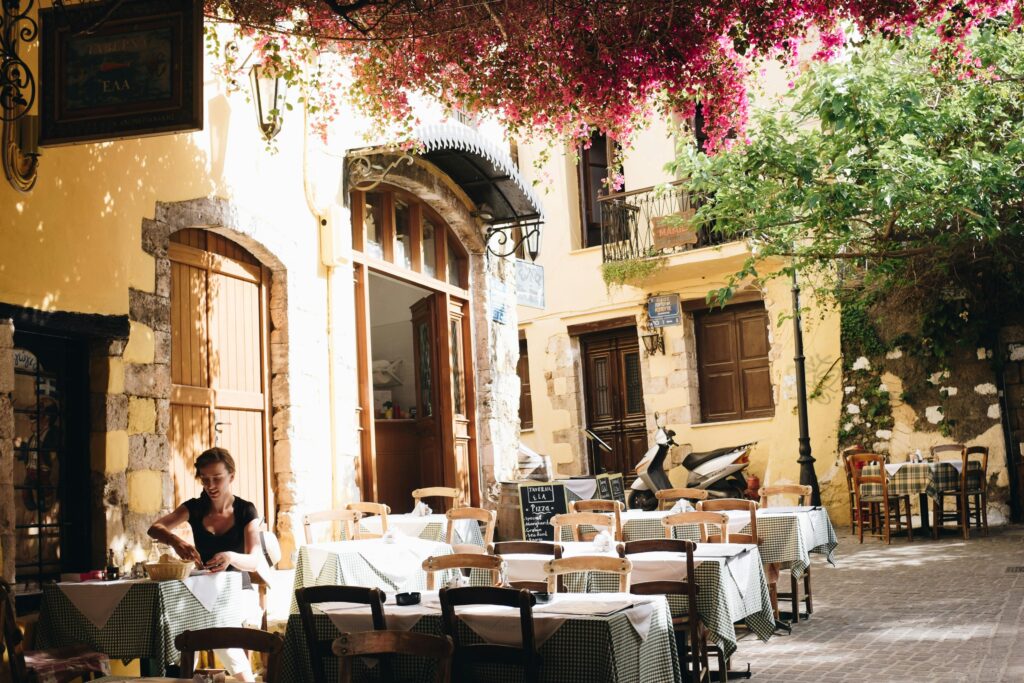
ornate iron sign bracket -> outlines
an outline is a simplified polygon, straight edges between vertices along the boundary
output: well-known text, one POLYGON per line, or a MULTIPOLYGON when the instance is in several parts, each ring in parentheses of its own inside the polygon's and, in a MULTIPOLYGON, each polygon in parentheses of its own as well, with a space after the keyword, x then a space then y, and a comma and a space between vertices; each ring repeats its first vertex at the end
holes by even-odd
POLYGON ((28 115, 36 100, 37 88, 35 77, 18 52, 19 42, 30 43, 35 41, 38 35, 38 24, 30 14, 33 10, 34 0, 27 0, 22 8, 22 0, 0 0, 0 120, 3 129, 0 138, 2 163, 5 175, 12 186, 22 193, 32 189, 37 178, 38 157, 35 137, 37 118, 28 115))

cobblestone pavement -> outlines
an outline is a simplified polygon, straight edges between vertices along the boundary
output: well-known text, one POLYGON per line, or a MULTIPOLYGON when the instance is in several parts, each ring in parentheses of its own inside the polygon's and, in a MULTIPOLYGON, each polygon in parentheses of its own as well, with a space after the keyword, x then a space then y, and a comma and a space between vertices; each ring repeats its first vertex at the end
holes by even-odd
POLYGON ((734 668, 742 668, 749 661, 756 681, 871 681, 1024 681, 1024 526, 992 528, 990 538, 972 536, 966 543, 950 529, 939 542, 924 538, 895 538, 890 547, 873 538, 861 545, 848 533, 840 536, 836 568, 815 557, 813 568, 814 613, 811 620, 794 625, 792 635, 780 633, 764 644, 749 636, 743 639, 734 658, 734 668), (1019 574, 1007 570, 1017 566, 1019 574))

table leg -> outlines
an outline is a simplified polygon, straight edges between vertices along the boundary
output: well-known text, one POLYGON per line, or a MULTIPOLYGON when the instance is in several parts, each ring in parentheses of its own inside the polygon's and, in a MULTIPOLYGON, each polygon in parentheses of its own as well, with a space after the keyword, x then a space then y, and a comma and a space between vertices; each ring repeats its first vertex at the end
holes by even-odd
POLYGON ((159 659, 153 658, 140 658, 140 674, 144 677, 156 677, 163 676, 165 673, 160 665, 159 659))
POLYGON ((921 531, 926 534, 930 533, 929 504, 927 493, 919 493, 919 500, 921 524, 921 531))

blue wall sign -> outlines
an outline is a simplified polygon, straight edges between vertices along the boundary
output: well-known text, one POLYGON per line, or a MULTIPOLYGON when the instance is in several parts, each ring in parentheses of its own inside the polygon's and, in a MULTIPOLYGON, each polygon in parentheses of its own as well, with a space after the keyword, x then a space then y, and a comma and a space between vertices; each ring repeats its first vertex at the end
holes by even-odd
POLYGON ((669 326, 677 325, 681 323, 681 311, 679 294, 667 294, 665 295, 649 296, 647 303, 648 314, 651 328, 659 328, 669 326))

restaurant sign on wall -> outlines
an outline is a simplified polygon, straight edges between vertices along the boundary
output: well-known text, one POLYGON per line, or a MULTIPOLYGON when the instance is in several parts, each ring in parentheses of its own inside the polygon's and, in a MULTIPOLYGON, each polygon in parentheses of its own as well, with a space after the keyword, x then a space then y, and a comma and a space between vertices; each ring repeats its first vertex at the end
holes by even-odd
POLYGON ((197 0, 138 0, 117 5, 109 17, 110 3, 90 3, 41 10, 41 103, 40 145, 52 145, 105 140, 201 129, 203 108, 202 51, 202 12, 197 0))

